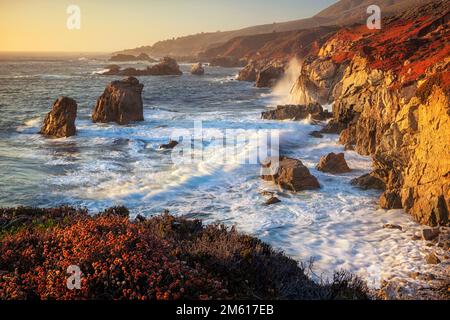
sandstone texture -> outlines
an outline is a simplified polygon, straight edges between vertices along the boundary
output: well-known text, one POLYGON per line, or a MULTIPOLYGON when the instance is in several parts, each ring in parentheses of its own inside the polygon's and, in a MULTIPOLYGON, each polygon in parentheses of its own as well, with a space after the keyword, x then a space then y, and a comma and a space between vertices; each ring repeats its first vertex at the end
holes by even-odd
POLYGON ((140 81, 133 77, 129 77, 122 80, 114 81, 109 84, 102 95, 98 99, 93 111, 92 116, 93 122, 115 122, 121 125, 126 125, 133 121, 144 121, 143 110, 142 92, 144 85, 138 82, 140 81))
MULTIPOLYGON (((365 25, 344 28, 328 39, 316 54, 305 59, 301 73, 292 91, 295 98, 295 103, 303 104, 316 103, 333 103, 333 118, 325 132, 341 133, 340 141, 347 148, 372 157, 375 176, 384 183, 384 191, 380 200, 381 207, 386 209, 403 208, 422 224, 433 225, 448 225, 450 205, 450 44, 449 2, 437 0, 399 15, 385 19, 382 32, 369 31, 365 25)), ((381 188, 382 184, 377 182, 376 186, 381 188)))
POLYGON ((76 132, 75 120, 77 115, 77 105, 76 101, 70 98, 66 97, 59 97, 54 103, 51 111, 47 115, 45 119, 42 127, 40 133, 44 135, 53 137, 58 138, 74 136, 76 132))

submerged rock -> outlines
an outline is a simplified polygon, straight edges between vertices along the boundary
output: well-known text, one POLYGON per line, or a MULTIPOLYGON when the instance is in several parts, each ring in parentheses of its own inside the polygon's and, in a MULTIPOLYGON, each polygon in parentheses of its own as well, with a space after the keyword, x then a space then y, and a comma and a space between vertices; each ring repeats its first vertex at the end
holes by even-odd
POLYGON ((321 158, 319 163, 316 168, 320 171, 324 172, 333 173, 346 173, 351 171, 346 162, 345 159, 344 153, 334 154, 336 153, 331 153, 321 158))
POLYGON ((271 120, 296 120, 296 121, 305 119, 311 116, 312 120, 325 120, 333 115, 327 111, 324 111, 320 104, 314 103, 315 104, 303 105, 280 105, 274 110, 267 111, 262 113, 262 119, 271 120))
POLYGON ((432 253, 428 254, 425 258, 425 259, 428 265, 429 264, 436 265, 441 263, 441 260, 435 255, 437 254, 432 253))
POLYGON ((385 190, 385 184, 382 179, 379 178, 374 175, 374 173, 370 173, 359 177, 352 180, 351 179, 351 184, 365 190, 371 189, 380 190, 385 190))
POLYGON ((160 145, 159 148, 162 149, 172 149, 176 147, 179 143, 178 142, 174 140, 170 140, 169 143, 160 145))
POLYGON ((203 75, 205 72, 205 70, 202 64, 200 62, 193 65, 192 64, 191 70, 191 74, 196 75, 203 75))
POLYGON ((47 115, 45 119, 42 127, 40 131, 41 134, 57 138, 73 136, 76 134, 76 130, 75 121, 77 114, 77 105, 76 101, 70 98, 66 97, 59 97, 54 103, 51 111, 47 115))
POLYGON ((126 125, 133 121, 144 121, 143 110, 142 92, 144 85, 139 83, 139 80, 133 77, 129 77, 122 80, 114 81, 107 86, 104 92, 99 98, 93 111, 92 118, 93 122, 115 122, 121 125, 126 125))
POLYGON ((423 240, 430 241, 435 239, 439 236, 440 232, 439 228, 426 228, 422 230, 422 238, 423 240))
POLYGON ((279 203, 282 201, 276 197, 272 197, 266 201, 265 204, 268 205, 272 205, 278 203, 279 203))
POLYGON ((282 188, 293 191, 299 191, 316 189, 320 188, 317 178, 312 175, 307 167, 299 160, 286 157, 281 157, 278 159, 271 157, 266 159, 262 165, 264 171, 261 177, 265 180, 272 181, 282 188))

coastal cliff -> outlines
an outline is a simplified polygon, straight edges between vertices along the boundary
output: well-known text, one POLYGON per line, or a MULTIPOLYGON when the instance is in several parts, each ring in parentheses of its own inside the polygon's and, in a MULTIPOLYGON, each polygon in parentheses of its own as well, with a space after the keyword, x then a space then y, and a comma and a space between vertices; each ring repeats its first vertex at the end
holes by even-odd
POLYGON ((386 209, 403 208, 422 224, 435 225, 448 225, 450 204, 450 79, 449 64, 450 60, 449 3, 444 1, 437 1, 385 20, 382 30, 368 30, 365 25, 342 29, 329 38, 316 54, 305 59, 301 73, 291 91, 293 102, 301 104, 318 103, 325 104, 333 103, 333 123, 344 130, 340 133, 340 141, 348 149, 353 149, 363 155, 370 155, 373 159, 373 175, 383 181, 386 186, 380 200, 381 207, 386 209))

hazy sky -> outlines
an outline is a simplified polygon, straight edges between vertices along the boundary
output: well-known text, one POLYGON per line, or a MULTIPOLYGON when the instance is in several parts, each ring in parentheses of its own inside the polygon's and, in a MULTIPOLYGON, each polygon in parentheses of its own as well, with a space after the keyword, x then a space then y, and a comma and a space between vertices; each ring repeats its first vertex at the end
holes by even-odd
POLYGON ((206 31, 229 30, 259 24, 278 22, 308 17, 338 0, 167 0, 130 0, 126 1, 100 0, 0 0, 0 51, 37 51, 106 52, 152 44, 159 40, 206 31), (69 16, 66 11, 70 4, 78 5, 81 10, 81 30, 70 30, 65 26, 69 16))

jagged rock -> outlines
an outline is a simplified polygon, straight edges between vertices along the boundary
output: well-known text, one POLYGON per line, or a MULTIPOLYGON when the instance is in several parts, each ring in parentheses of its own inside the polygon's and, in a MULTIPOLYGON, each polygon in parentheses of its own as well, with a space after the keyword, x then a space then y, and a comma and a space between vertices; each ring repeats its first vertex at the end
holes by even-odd
POLYGON ((327 155, 322 157, 321 157, 320 161, 316 168, 320 171, 324 172, 333 173, 346 173, 351 171, 346 162, 345 159, 344 153, 334 154, 336 153, 331 153, 327 155))
POLYGON ((144 121, 143 108, 142 93, 144 85, 139 83, 139 80, 133 77, 129 77, 122 80, 114 81, 107 86, 104 92, 99 98, 93 111, 92 118, 94 122, 115 122, 122 125, 126 125, 133 121, 144 121))
POLYGON ((237 80, 241 81, 254 82, 256 81, 258 70, 254 63, 252 62, 251 62, 248 64, 241 70, 240 71, 238 75, 237 80))
POLYGON ((59 97, 54 103, 51 111, 47 115, 45 119, 42 127, 40 133, 47 136, 51 136, 57 138, 73 136, 76 134, 76 130, 75 121, 77 114, 77 105, 76 101, 70 98, 66 97, 59 97))
POLYGON ((268 205, 272 205, 278 203, 279 203, 282 201, 280 200, 276 197, 272 197, 266 201, 265 204, 268 205))
POLYGON ((312 119, 320 121, 333 116, 331 114, 324 110, 320 104, 310 104, 308 105, 285 105, 279 106, 274 110, 267 111, 262 113, 262 119, 271 120, 296 120, 294 121, 302 120, 311 116, 312 119))
POLYGON ((379 204, 386 209, 403 208, 420 223, 433 226, 449 224, 450 200, 450 164, 448 152, 450 148, 450 83, 448 79, 449 61, 445 52, 445 44, 449 42, 448 21, 445 17, 450 5, 444 1, 438 1, 434 4, 427 4, 404 15, 387 20, 383 27, 385 33, 367 37, 363 36, 357 27, 342 29, 327 40, 318 53, 304 60, 301 73, 292 91, 295 103, 333 103, 333 119, 322 132, 341 133, 340 142, 348 149, 353 149, 360 154, 372 157, 374 169, 386 187, 379 204), (414 26, 406 40, 402 31, 410 22, 414 26))
POLYGON ((157 64, 147 68, 146 73, 149 75, 181 75, 182 73, 180 69, 178 64, 175 59, 169 57, 165 57, 157 64))
POLYGON ((402 204, 401 199, 398 194, 394 193, 396 192, 385 191, 380 198, 380 207, 384 209, 401 209, 403 208, 402 204))
POLYGON ((352 180, 351 179, 351 184, 365 190, 371 189, 380 190, 385 190, 385 183, 380 178, 376 177, 373 173, 369 173, 359 177, 352 180))
POLYGON ((169 143, 160 145, 159 148, 162 149, 172 149, 176 147, 179 143, 178 142, 174 140, 170 140, 169 143))
POLYGON ((284 74, 284 66, 276 64, 270 64, 259 71, 257 75, 256 80, 255 86, 259 88, 266 87, 273 87, 279 79, 281 79, 284 74))
POLYGON ((440 232, 439 228, 424 228, 426 229, 422 229, 422 239, 428 241, 434 240, 435 239, 439 236, 440 232))
POLYGON ((205 72, 205 70, 201 63, 195 63, 191 68, 191 74, 196 75, 203 75, 205 72))
POLYGON ((282 188, 293 191, 299 191, 316 189, 320 188, 318 180, 312 175, 308 169, 300 160, 286 157, 275 158, 271 157, 266 159, 262 165, 264 171, 261 177, 265 180, 272 181, 282 188))

